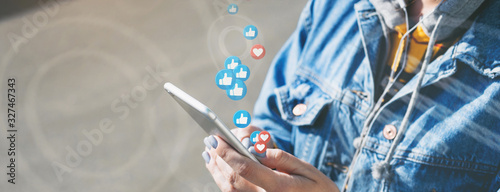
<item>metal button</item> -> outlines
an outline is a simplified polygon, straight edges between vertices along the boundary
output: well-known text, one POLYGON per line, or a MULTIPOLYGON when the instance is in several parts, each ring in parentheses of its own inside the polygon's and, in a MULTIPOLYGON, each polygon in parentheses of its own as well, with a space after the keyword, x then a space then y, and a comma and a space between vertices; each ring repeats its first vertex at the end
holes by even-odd
POLYGON ((353 141, 353 145, 356 149, 360 149, 359 148, 361 145, 361 137, 356 137, 353 141))
POLYGON ((397 130, 395 126, 393 125, 386 125, 383 130, 383 134, 386 139, 390 140, 394 139, 397 133, 397 130))
POLYGON ((307 109, 307 105, 303 104, 297 104, 293 109, 293 111, 292 111, 295 116, 299 116, 305 113, 307 109))

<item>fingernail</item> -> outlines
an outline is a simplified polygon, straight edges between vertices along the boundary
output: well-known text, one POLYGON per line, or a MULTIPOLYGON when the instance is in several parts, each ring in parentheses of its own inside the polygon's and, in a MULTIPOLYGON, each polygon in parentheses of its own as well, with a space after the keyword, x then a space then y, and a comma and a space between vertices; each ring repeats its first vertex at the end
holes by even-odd
POLYGON ((211 136, 207 137, 207 143, 213 148, 217 148, 218 144, 217 140, 215 139, 213 135, 209 135, 211 136))
POLYGON ((250 137, 247 137, 241 140, 242 144, 246 147, 244 148, 249 148, 252 144, 249 138, 250 137))
POLYGON ((209 137, 205 137, 203 143, 204 141, 204 143, 208 149, 211 149, 212 147, 208 140, 209 137))
POLYGON ((266 151, 265 151, 262 153, 258 153, 255 149, 254 147, 250 147, 249 150, 251 153, 257 156, 262 158, 266 157, 266 151))
POLYGON ((207 165, 209 163, 211 158, 210 157, 209 153, 207 151, 203 151, 205 152, 202 152, 202 156, 206 163, 207 165))

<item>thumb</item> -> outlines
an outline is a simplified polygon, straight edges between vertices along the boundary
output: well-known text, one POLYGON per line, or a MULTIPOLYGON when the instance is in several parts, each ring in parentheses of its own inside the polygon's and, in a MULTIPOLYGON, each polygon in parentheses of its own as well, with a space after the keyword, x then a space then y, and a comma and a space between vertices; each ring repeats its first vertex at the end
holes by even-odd
POLYGON ((244 118, 243 112, 240 117, 240 118, 244 118))
POLYGON ((224 78, 227 78, 227 73, 224 73, 224 78))
POLYGON ((266 153, 266 157, 262 158, 259 158, 260 162, 264 165, 272 169, 292 175, 300 175, 305 176, 309 175, 314 174, 311 170, 316 170, 312 165, 282 150, 278 149, 267 149, 266 153))

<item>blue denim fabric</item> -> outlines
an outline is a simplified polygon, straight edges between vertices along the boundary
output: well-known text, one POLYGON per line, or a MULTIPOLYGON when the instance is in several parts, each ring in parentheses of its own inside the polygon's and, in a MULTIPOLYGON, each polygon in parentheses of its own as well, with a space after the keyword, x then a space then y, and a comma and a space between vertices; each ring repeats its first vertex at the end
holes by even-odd
POLYGON ((347 191, 500 191, 500 11, 500 1, 488 0, 481 6, 475 19, 463 37, 440 57, 430 63, 423 82, 417 106, 410 119, 410 124, 390 163, 391 178, 379 180, 373 178, 371 172, 372 165, 384 159, 393 141, 384 137, 383 130, 386 125, 394 125, 398 131, 416 83, 416 77, 410 81, 389 101, 385 103, 377 114, 355 164, 351 165, 356 151, 352 141, 360 135, 365 118, 376 101, 373 97, 377 67, 385 62, 390 44, 384 35, 385 29, 372 4, 365 0, 358 1, 346 0, 311 0, 301 14, 297 28, 273 61, 255 106, 253 124, 270 132, 278 147, 312 164, 335 182, 342 191, 346 177, 350 175, 347 191), (298 104, 307 104, 307 109, 303 115, 294 115, 293 108, 298 104))

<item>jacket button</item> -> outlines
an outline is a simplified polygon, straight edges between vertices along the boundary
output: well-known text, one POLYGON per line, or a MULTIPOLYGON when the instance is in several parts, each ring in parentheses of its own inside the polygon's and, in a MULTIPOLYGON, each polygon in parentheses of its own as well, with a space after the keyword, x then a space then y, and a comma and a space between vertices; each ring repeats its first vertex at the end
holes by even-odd
POLYGON ((293 111, 292 111, 295 116, 299 116, 305 113, 307 109, 307 105, 303 104, 297 104, 293 109, 293 111))
POLYGON ((360 149, 359 148, 361 145, 361 137, 356 137, 353 141, 353 145, 356 149, 360 149))
POLYGON ((393 125, 386 125, 383 130, 383 135, 386 139, 390 140, 394 139, 397 133, 397 130, 395 126, 393 125))

